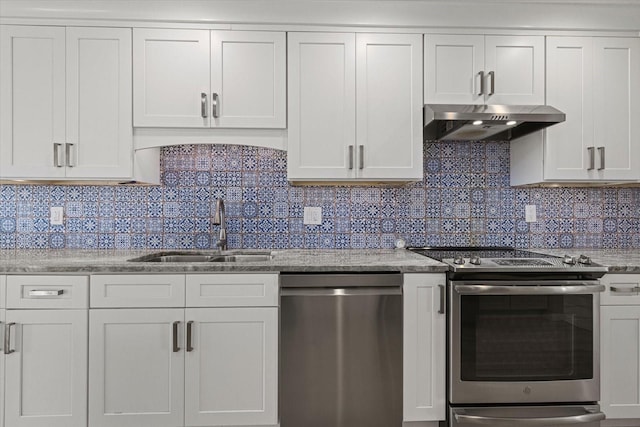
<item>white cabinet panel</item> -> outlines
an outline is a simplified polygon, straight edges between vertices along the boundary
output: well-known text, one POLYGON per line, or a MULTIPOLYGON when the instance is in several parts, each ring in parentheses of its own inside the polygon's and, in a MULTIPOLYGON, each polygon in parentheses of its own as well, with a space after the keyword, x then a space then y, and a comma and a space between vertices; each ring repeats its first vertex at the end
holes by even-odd
POLYGON ((5 385, 5 366, 4 343, 5 321, 5 310, 0 308, 0 391, 2 391, 2 394, 0 394, 0 426, 4 426, 4 407, 5 385))
POLYGON ((371 180, 400 178, 420 180, 423 176, 422 147, 423 120, 422 113, 422 36, 401 34, 357 34, 356 39, 356 105, 358 160, 358 177, 371 180))
POLYGON ((601 179, 610 180, 640 180, 640 108, 640 39, 636 38, 593 38, 594 52, 594 131, 594 140, 599 156, 596 166, 601 179))
POLYGON ((355 34, 339 33, 289 33, 288 37, 288 179, 345 179, 355 177, 354 165, 350 160, 350 149, 353 155, 356 141, 355 76, 355 34))
POLYGON ((487 99, 487 104, 499 105, 503 104, 520 105, 543 105, 545 101, 545 44, 543 36, 485 36, 485 67, 488 79, 487 88, 488 92, 487 99))
POLYGON ((173 427, 183 425, 184 406, 184 353, 183 336, 179 328, 184 320, 184 309, 116 309, 104 310, 90 310, 90 357, 89 387, 90 395, 89 422, 92 427, 173 427))
POLYGON ((185 316, 192 333, 192 351, 188 347, 186 356, 185 421, 186 426, 239 425, 277 425, 277 338, 278 310, 274 308, 220 308, 216 309, 187 309, 185 316))
POLYGON ((425 73, 425 90, 424 98, 427 103, 484 104, 484 95, 481 90, 481 74, 484 70, 484 36, 478 35, 425 35, 424 69, 425 73))
POLYGON ((131 30, 120 28, 68 28, 66 35, 66 87, 67 93, 66 142, 74 145, 69 148, 69 165, 66 176, 77 178, 93 177, 108 178, 122 178, 132 176, 133 147, 132 136, 132 83, 131 30))
POLYGON ((403 391, 403 421, 436 421, 445 419, 446 407, 445 378, 446 365, 445 358, 445 334, 446 328, 444 298, 446 280, 443 274, 405 274, 403 288, 404 313, 403 338, 403 391))
POLYGON ((543 36, 435 35, 425 35, 425 103, 482 104, 541 105, 545 103, 545 45, 543 36))
POLYGON ((601 280, 601 282, 606 288, 602 295, 601 300, 601 305, 635 305, 640 306, 640 274, 606 274, 601 280))
POLYGON ((58 146, 60 157, 66 140, 65 127, 65 29, 61 27, 34 27, 1 25, 0 33, 0 177, 65 177, 65 167, 56 167, 54 152, 58 146))
POLYGON ((286 37, 284 32, 232 31, 211 31, 211 92, 218 96, 216 107, 212 112, 211 127, 281 128, 286 128, 286 37))
POLYGON ((278 274, 193 274, 186 277, 186 306, 191 307, 239 307, 262 306, 277 306, 279 297, 278 274))
POLYGON ((12 390, 5 396, 5 424, 14 427, 86 427, 87 419, 87 310, 8 310, 6 314, 7 322, 16 324, 11 328, 12 337, 10 347, 14 352, 6 356, 6 390, 12 390))
POLYGON ((566 121, 549 127, 546 131, 544 173, 548 179, 588 179, 595 176, 595 170, 590 170, 590 147, 594 147, 593 134, 593 47, 591 38, 557 37, 547 37, 547 103, 566 114, 566 121))
POLYGON ((640 418, 640 306, 602 306, 601 311, 601 406, 608 419, 625 418, 640 418))
POLYGON ((88 307, 88 276, 18 275, 12 275, 7 278, 7 308, 18 309, 82 309, 88 307))
POLYGON ((135 60, 133 65, 134 105, 134 126, 175 127, 209 127, 209 94, 210 90, 209 71, 210 39, 208 30, 188 30, 148 29, 136 28, 133 32, 133 53, 135 60))
POLYGON ((146 275, 119 274, 117 275, 91 275, 91 285, 90 304, 92 308, 100 307, 107 308, 142 307, 185 307, 185 275, 160 274, 146 275))

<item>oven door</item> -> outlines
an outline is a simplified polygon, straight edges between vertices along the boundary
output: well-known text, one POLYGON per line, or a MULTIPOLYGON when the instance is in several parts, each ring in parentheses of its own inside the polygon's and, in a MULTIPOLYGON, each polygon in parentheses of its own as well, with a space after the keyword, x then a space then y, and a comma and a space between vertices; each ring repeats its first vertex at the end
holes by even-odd
POLYGON ((449 377, 450 403, 455 404, 575 402, 594 402, 599 400, 599 293, 605 289, 598 281, 451 281, 449 285, 451 306, 449 344, 450 371, 449 377))

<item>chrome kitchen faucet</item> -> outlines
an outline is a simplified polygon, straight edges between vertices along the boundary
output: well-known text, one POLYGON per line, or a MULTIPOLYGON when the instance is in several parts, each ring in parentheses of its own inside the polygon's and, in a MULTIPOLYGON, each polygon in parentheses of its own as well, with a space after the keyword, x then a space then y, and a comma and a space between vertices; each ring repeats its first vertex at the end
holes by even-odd
POLYGON ((221 250, 227 250, 227 238, 225 220, 225 207, 223 199, 217 199, 216 210, 214 215, 213 224, 216 225, 220 225, 219 236, 218 240, 216 244, 221 250))

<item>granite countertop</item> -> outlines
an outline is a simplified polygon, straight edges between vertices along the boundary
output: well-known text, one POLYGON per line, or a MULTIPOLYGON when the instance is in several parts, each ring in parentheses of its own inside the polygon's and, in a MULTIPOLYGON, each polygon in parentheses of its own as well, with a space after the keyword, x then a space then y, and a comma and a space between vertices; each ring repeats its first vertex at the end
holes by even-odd
MULTIPOLYGON (((382 249, 358 250, 276 250, 270 251, 275 256, 270 261, 230 263, 165 263, 131 262, 127 260, 152 253, 166 253, 172 250, 129 250, 125 251, 111 250, 0 250, 0 273, 119 273, 224 272, 244 271, 315 272, 370 272, 391 271, 407 273, 414 272, 434 273, 447 271, 448 267, 442 263, 404 250, 382 249)), ((593 261, 608 266, 611 273, 640 273, 640 249, 623 250, 619 249, 530 249, 531 251, 561 256, 565 254, 576 256, 583 254, 591 257, 593 261)), ((187 252, 216 254, 214 251, 179 251, 187 252)), ((252 253, 265 253, 269 251, 251 250, 252 253)))
MULTIPOLYGON (((369 250, 301 250, 245 251, 253 253, 266 253, 270 252, 274 255, 272 260, 257 262, 221 263, 217 262, 183 263, 131 262, 127 260, 152 253, 168 253, 177 251, 165 250, 129 250, 125 251, 109 250, 0 250, 0 273, 54 273, 63 272, 108 273, 145 273, 197 272, 270 271, 293 272, 378 272, 383 271, 406 272, 444 272, 449 269, 445 264, 404 250, 381 249, 369 250)), ((215 251, 178 251, 185 252, 215 254, 215 251)), ((226 251, 232 254, 239 251, 226 251)))

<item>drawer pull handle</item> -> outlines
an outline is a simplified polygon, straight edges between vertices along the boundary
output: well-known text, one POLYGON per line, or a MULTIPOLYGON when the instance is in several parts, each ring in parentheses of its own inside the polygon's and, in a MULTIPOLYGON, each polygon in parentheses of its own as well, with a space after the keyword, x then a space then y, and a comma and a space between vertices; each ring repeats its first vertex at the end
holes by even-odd
POLYGON ((12 322, 5 325, 4 347, 4 354, 7 355, 15 352, 15 349, 10 349, 11 335, 11 327, 16 325, 16 324, 12 322))
POLYGON ((61 289, 56 289, 54 290, 30 290, 28 294, 30 298, 31 297, 53 297, 62 295, 65 292, 61 289))
POLYGON ((640 286, 635 286, 631 288, 624 288, 613 286, 610 287, 610 288, 612 292, 625 293, 627 293, 640 292, 640 286))
POLYGON ((439 293, 440 299, 440 304, 438 312, 440 314, 445 314, 445 302, 446 304, 445 297, 446 299, 445 286, 443 285, 438 285, 439 290, 440 294, 439 293))
POLYGON ((192 345, 192 330, 194 322, 195 321, 188 321, 187 324, 187 336, 186 351, 191 353, 194 349, 192 345))

